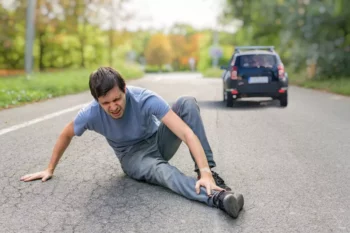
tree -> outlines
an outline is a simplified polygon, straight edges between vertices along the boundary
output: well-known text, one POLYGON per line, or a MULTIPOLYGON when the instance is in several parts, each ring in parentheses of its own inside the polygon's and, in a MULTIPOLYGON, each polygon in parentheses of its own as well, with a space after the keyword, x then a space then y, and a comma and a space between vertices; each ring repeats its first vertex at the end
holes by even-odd
POLYGON ((146 48, 145 50, 145 54, 146 62, 151 65, 157 65, 161 71, 162 65, 170 63, 172 60, 172 48, 169 40, 167 36, 163 34, 159 33, 154 35, 153 35, 148 43, 146 48))
MULTIPOLYGON (((75 67, 86 67, 110 64, 112 60, 112 50, 114 58, 122 60, 129 49, 132 40, 138 40, 138 35, 132 35, 128 32, 121 30, 121 22, 131 14, 131 9, 124 9, 122 3, 127 4, 132 0, 78 0, 74 1, 64 0, 37 0, 35 12, 36 19, 35 22, 35 39, 33 51, 34 61, 34 67, 41 70, 48 69, 75 67), (116 10, 112 12, 110 4, 112 1, 116 3, 116 10), (111 14, 117 13, 113 22, 110 20, 111 14), (112 24, 119 21, 117 26, 112 24), (111 24, 113 27, 110 31, 111 24), (108 45, 110 41, 110 48, 108 45)), ((26 15, 27 1, 5 0, 0 0, 0 21, 5 23, 0 23, 0 69, 23 69, 24 65, 24 61, 26 21, 26 15)), ((140 46, 144 47, 144 41, 140 46)))
POLYGON ((224 21, 230 19, 238 19, 243 21, 243 27, 239 30, 235 36, 235 44, 275 45, 282 56, 288 67, 298 70, 306 68, 307 65, 316 66, 319 76, 326 77, 335 76, 337 77, 350 75, 350 69, 347 65, 350 61, 348 54, 350 47, 350 8, 345 7, 345 0, 281 0, 269 1, 237 0, 226 0, 226 5, 224 8, 224 21))
POLYGON ((200 33, 194 29, 191 25, 178 23, 173 25, 170 29, 170 33, 169 37, 171 45, 173 49, 173 67, 177 70, 187 69, 189 66, 189 59, 193 57, 197 63, 199 59, 199 43, 200 33))
POLYGON ((24 25, 25 21, 23 17, 20 17, 17 9, 19 9, 23 12, 25 12, 25 8, 23 3, 13 1, 10 5, 9 9, 5 9, 0 3, 0 23, 0 32, 1 30, 0 39, 0 68, 18 68, 24 65, 23 61, 24 53, 24 39, 25 29, 24 25))
POLYGON ((186 53, 186 39, 184 35, 169 35, 169 39, 173 50, 173 66, 175 70, 179 70, 181 64, 182 58, 186 53))

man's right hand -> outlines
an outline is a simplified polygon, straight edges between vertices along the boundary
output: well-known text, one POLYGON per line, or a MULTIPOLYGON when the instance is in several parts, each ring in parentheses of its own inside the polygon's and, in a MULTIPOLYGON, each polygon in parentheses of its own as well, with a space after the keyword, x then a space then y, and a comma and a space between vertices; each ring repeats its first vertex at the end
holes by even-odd
POLYGON ((48 180, 53 176, 53 172, 48 169, 45 170, 40 172, 24 175, 26 176, 21 177, 21 179, 19 180, 26 182, 41 179, 43 183, 44 182, 48 180))
POLYGON ((58 163, 59 160, 70 143, 75 134, 74 131, 74 124, 72 120, 71 122, 66 125, 59 137, 54 147, 50 162, 47 168, 43 171, 35 173, 25 175, 20 178, 20 180, 26 182, 40 179, 44 182, 50 179, 53 175, 54 168, 55 168, 58 163))

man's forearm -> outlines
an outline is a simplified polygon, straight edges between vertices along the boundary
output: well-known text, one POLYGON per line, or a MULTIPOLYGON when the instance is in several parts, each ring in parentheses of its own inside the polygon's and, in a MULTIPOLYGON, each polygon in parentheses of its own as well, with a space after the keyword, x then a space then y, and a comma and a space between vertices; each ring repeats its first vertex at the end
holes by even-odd
POLYGON ((204 171, 210 168, 202 146, 198 138, 195 134, 190 134, 184 138, 186 138, 186 143, 190 150, 194 158, 199 169, 204 171))
POLYGON ((50 162, 48 166, 48 170, 49 170, 53 173, 58 163, 64 152, 69 145, 72 139, 72 138, 67 136, 63 134, 61 134, 58 139, 54 147, 50 162))

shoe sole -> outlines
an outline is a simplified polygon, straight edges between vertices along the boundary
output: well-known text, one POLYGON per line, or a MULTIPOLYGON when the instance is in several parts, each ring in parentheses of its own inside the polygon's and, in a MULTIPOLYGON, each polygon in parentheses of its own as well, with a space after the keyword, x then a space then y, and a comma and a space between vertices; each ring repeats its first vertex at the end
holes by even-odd
POLYGON ((244 204, 244 198, 242 194, 234 194, 235 197, 238 202, 239 207, 239 211, 243 208, 244 204))
POLYGON ((236 194, 230 195, 229 195, 223 200, 223 204, 226 211, 231 217, 236 218, 237 218, 240 211, 243 207, 244 203, 244 200, 243 195, 234 193, 236 194))

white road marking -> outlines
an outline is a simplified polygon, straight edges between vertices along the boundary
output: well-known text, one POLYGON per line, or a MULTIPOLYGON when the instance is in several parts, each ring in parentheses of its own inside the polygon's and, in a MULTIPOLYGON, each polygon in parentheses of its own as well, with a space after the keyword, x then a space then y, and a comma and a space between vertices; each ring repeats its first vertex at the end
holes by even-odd
POLYGON ((336 95, 331 96, 331 99, 336 100, 340 100, 344 99, 344 97, 336 95))
POLYGON ((13 131, 29 126, 40 122, 46 120, 56 117, 63 114, 77 110, 82 108, 88 104, 91 102, 83 104, 78 105, 53 113, 37 118, 20 124, 16 125, 3 129, 0 130, 0 136, 13 131))

